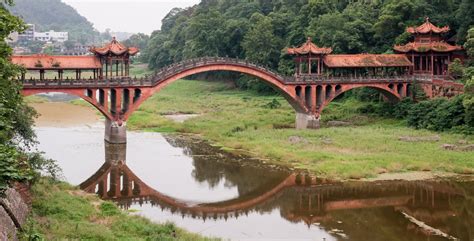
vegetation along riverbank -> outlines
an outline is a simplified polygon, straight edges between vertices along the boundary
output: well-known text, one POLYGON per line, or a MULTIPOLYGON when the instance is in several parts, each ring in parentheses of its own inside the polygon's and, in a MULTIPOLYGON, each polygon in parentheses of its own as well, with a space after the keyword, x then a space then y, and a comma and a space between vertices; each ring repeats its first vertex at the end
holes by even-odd
POLYGON ((426 171, 468 174, 474 172, 474 164, 472 154, 472 146, 474 139, 472 135, 451 132, 437 132, 409 127, 404 120, 363 113, 375 103, 361 101, 352 97, 335 102, 327 108, 323 116, 324 128, 317 130, 294 130, 294 112, 284 98, 273 95, 262 95, 255 92, 237 90, 231 82, 215 81, 199 81, 181 80, 169 86, 149 99, 131 118, 127 124, 129 129, 163 132, 181 132, 198 134, 227 150, 239 150, 271 162, 296 168, 306 169, 315 174, 341 179, 369 177, 388 172, 426 171), (177 123, 164 116, 177 113, 184 114, 200 114, 182 123, 177 123))
POLYGON ((137 240, 172 240, 195 241, 218 240, 214 239, 204 238, 198 235, 189 233, 181 229, 170 223, 166 224, 156 224, 144 218, 134 215, 130 215, 134 210, 122 211, 113 203, 100 200, 96 195, 88 194, 66 183, 57 182, 47 178, 42 178, 33 186, 32 193, 32 213, 28 222, 24 227, 23 236, 23 240, 137 240))

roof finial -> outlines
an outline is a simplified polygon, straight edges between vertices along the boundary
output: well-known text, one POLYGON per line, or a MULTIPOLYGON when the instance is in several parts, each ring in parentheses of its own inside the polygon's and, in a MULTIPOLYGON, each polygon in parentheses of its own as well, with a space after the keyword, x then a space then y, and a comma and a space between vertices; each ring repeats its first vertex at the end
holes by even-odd
POLYGON ((429 21, 430 19, 427 15, 425 18, 426 23, 427 22, 431 22, 429 21))
POLYGON ((307 37, 307 42, 312 42, 312 38, 311 37, 307 37))
POLYGON ((112 42, 114 43, 117 42, 116 37, 114 35, 112 38, 112 42))

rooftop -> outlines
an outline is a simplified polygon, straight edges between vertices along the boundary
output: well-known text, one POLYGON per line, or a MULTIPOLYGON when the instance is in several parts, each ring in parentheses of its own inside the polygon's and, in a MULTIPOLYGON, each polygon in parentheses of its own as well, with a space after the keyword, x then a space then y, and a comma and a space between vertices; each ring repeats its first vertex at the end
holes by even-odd
POLYGON ((301 46, 297 48, 288 48, 287 51, 288 54, 297 55, 304 55, 309 53, 317 55, 320 54, 330 54, 332 51, 332 49, 330 48, 319 47, 315 44, 313 43, 311 38, 308 37, 307 41, 301 46))
POLYGON ((100 55, 106 55, 110 53, 116 55, 121 55, 125 54, 134 55, 138 53, 139 49, 135 47, 127 47, 117 41, 115 37, 113 37, 112 41, 104 46, 102 47, 91 47, 90 50, 92 53, 100 55))
POLYGON ((426 43, 416 42, 412 42, 402 46, 403 45, 398 45, 394 46, 394 50, 405 53, 412 51, 419 52, 426 52, 430 51, 439 52, 450 52, 464 49, 460 46, 455 45, 451 45, 443 41, 438 41, 436 42, 430 42, 426 43))
POLYGON ((437 34, 449 32, 450 30, 449 26, 446 26, 441 28, 434 25, 430 22, 428 16, 425 20, 425 22, 421 25, 417 27, 408 27, 406 31, 413 34, 420 34, 437 33, 437 34))
POLYGON ((101 64, 99 59, 94 56, 56 56, 41 54, 35 55, 16 55, 11 57, 12 63, 22 66, 27 69, 98 69, 102 68, 102 64, 101 64))
POLYGON ((360 54, 346 55, 342 54, 340 55, 327 55, 324 59, 324 63, 329 67, 335 68, 354 67, 408 67, 413 65, 404 54, 360 54))

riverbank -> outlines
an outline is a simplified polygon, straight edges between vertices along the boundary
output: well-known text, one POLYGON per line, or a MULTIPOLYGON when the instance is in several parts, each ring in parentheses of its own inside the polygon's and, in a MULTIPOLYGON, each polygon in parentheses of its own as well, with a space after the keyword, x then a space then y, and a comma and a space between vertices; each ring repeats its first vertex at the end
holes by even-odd
POLYGON ((294 111, 282 97, 266 96, 249 91, 241 91, 234 88, 231 83, 225 82, 179 80, 145 102, 138 111, 134 113, 128 122, 128 129, 161 132, 178 132, 198 134, 204 138, 227 150, 237 150, 273 163, 299 169, 305 169, 317 175, 338 179, 375 177, 380 174, 419 171, 437 173, 447 173, 470 174, 474 173, 474 163, 471 151, 452 150, 442 147, 450 145, 463 147, 474 143, 474 137, 450 133, 439 133, 423 130, 417 130, 406 127, 403 121, 370 117, 357 113, 356 109, 364 104, 356 101, 335 102, 327 108, 323 115, 323 123, 333 120, 343 120, 348 126, 332 127, 324 126, 319 130, 294 130, 294 111), (164 116, 171 114, 196 114, 200 115, 181 123, 174 122, 164 116))
POLYGON ((170 223, 164 224, 157 224, 139 216, 133 215, 133 210, 122 211, 113 203, 100 200, 96 195, 86 193, 65 183, 59 182, 55 182, 47 178, 43 178, 32 187, 32 212, 22 235, 24 240, 36 240, 40 238, 47 240, 171 240, 196 241, 219 240, 206 238, 185 231, 170 223))

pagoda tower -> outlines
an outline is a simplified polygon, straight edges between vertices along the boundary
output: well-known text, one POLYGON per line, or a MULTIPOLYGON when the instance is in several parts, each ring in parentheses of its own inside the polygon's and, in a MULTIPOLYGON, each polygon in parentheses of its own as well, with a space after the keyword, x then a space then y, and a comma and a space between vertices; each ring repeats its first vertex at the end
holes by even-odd
POLYGON ((90 50, 101 62, 104 67, 101 71, 105 71, 105 75, 102 73, 99 75, 103 78, 108 78, 129 76, 130 60, 130 56, 133 56, 139 52, 139 49, 134 47, 127 47, 117 41, 114 36, 111 42, 102 47, 91 47, 90 50))
POLYGON ((412 70, 413 74, 425 74, 440 76, 448 76, 448 66, 455 58, 464 59, 463 47, 449 44, 444 39, 444 35, 450 31, 449 26, 441 27, 437 27, 431 23, 428 17, 422 25, 415 27, 409 27, 405 30, 414 36, 414 40, 406 45, 398 45, 394 46, 395 52, 406 54, 413 64, 413 68, 412 70))
POLYGON ((295 56, 294 60, 296 64, 296 69, 295 76, 308 75, 321 75, 323 72, 323 60, 324 56, 332 52, 332 48, 327 48, 319 47, 313 43, 311 38, 309 36, 307 40, 302 46, 295 48, 287 48, 287 54, 295 56))

